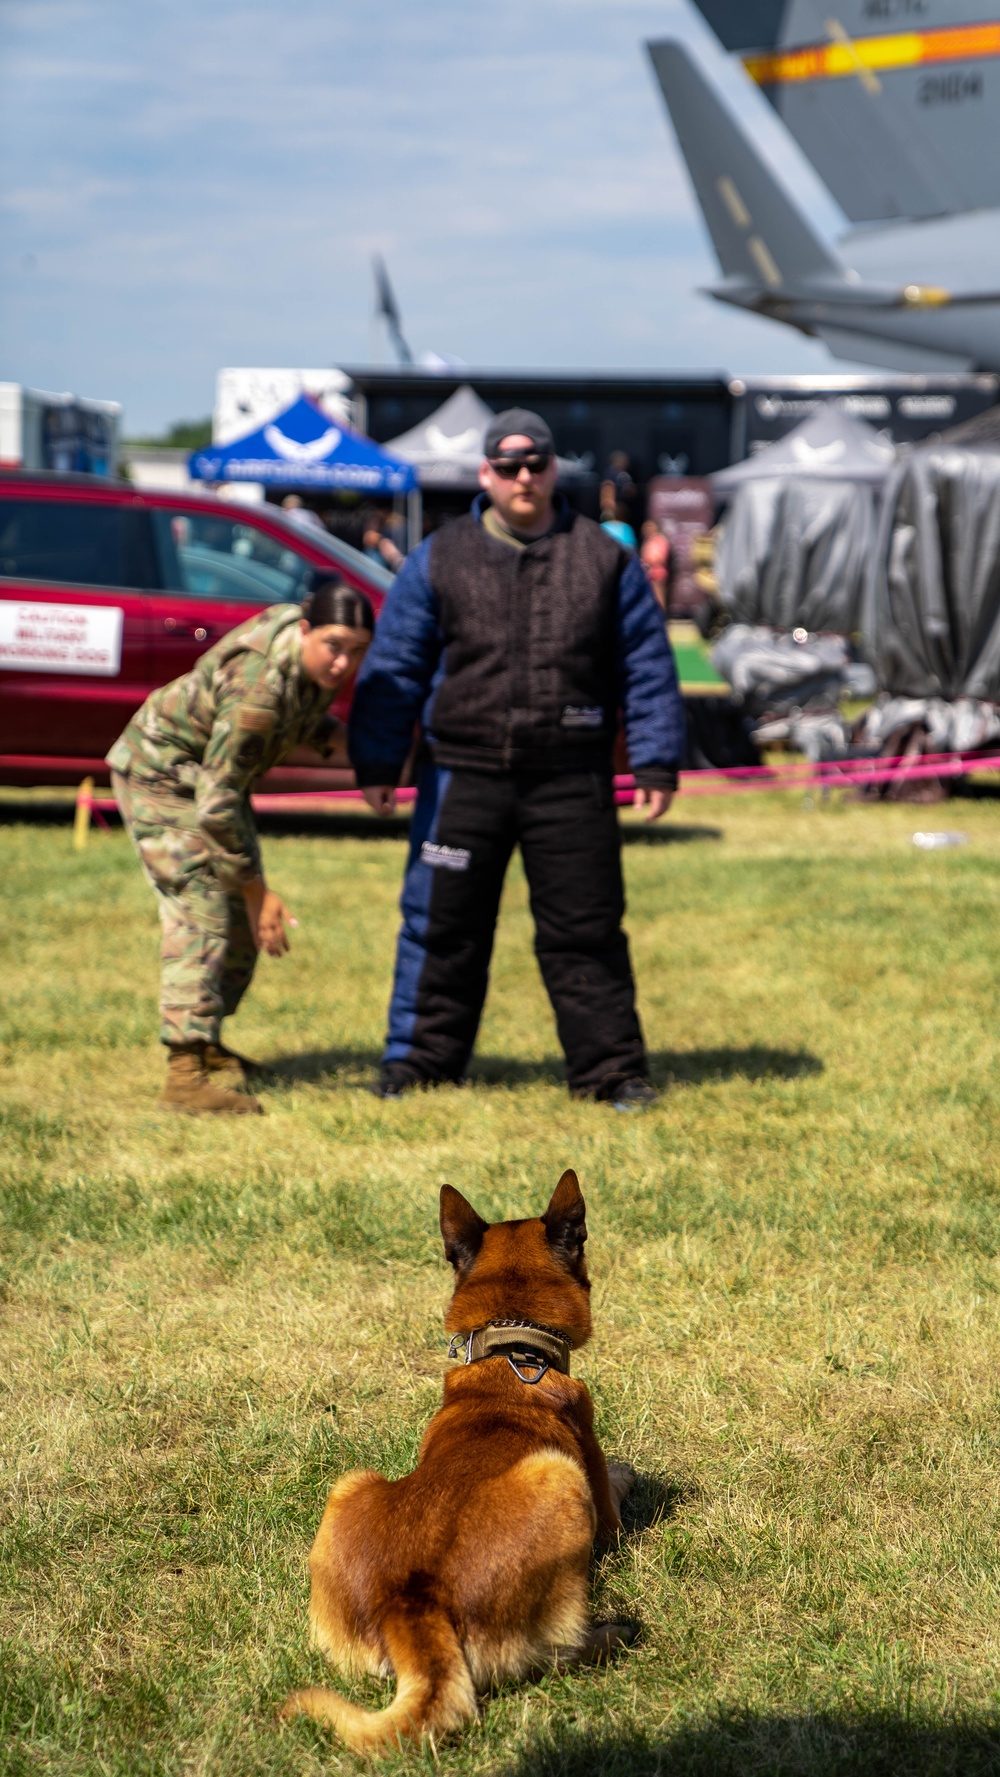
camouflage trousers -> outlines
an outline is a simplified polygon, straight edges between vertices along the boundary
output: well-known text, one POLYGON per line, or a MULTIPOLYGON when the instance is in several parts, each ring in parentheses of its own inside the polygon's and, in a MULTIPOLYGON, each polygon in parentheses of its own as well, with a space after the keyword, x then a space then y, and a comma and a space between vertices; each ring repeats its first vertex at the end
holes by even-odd
POLYGON ((160 1039, 165 1045, 219 1041, 221 1020, 235 1011, 252 979, 257 955, 241 893, 227 894, 214 876, 196 818, 193 795, 167 784, 154 784, 112 772, 112 785, 124 824, 137 851, 145 875, 156 895, 162 931, 161 952, 160 1039))

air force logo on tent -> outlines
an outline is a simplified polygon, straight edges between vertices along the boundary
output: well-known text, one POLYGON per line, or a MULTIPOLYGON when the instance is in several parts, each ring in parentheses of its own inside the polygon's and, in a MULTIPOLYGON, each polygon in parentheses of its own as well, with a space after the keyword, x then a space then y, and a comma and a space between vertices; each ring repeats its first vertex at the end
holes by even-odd
POLYGON ((405 493, 418 486, 415 468, 389 454, 368 438, 343 425, 334 425, 313 400, 303 396, 262 428, 225 446, 210 447, 194 452, 188 461, 191 478, 215 482, 247 481, 296 487, 311 486, 374 493, 405 493))

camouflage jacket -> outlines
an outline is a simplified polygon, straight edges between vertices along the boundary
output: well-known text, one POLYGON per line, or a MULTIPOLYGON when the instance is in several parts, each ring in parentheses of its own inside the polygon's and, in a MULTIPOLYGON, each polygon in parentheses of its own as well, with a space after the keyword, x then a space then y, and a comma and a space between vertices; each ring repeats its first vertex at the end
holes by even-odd
POLYGON ((262 873, 259 848, 249 800, 252 782, 302 744, 327 754, 342 727, 327 714, 332 694, 310 681, 301 668, 298 606, 274 606, 236 628, 203 654, 189 673, 151 694, 107 755, 107 763, 119 773, 171 793, 194 797, 199 826, 213 871, 222 885, 232 892, 262 873))

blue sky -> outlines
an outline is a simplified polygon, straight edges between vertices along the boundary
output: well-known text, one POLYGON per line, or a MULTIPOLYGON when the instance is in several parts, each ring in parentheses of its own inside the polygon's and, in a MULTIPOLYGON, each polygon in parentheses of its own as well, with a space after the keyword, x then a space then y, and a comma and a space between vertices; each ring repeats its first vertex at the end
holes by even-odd
MULTIPOLYGON (((694 289, 717 274, 714 259, 642 47, 651 35, 707 36, 683 0, 506 0, 494 7, 463 0, 166 0, 0 0, 0 378, 122 400, 132 434, 209 411, 220 365, 370 363, 375 344, 370 254, 386 255, 413 349, 452 352, 473 365, 585 368, 719 368, 750 373, 838 369, 823 347, 775 325, 724 310, 694 289)), ((803 190, 810 178, 752 92, 742 101, 803 190)), ((833 227, 836 215, 815 187, 812 206, 833 227)))

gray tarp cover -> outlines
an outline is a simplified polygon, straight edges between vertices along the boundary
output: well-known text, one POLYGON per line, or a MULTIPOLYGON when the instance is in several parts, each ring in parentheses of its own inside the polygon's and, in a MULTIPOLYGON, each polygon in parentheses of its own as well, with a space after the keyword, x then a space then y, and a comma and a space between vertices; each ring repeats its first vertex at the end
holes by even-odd
POLYGON ((799 642, 791 633, 737 623, 730 625, 712 648, 712 661, 757 721, 752 734, 758 745, 786 741, 813 760, 839 758, 847 751, 847 727, 837 708, 841 696, 872 696, 875 686, 871 668, 851 660, 849 640, 842 634, 804 635, 799 642))
POLYGON ((945 442, 915 450, 895 471, 885 492, 874 571, 864 614, 865 640, 881 689, 899 698, 1000 701, 1000 447, 951 447, 945 442))
POLYGON ((789 634, 776 635, 772 629, 736 623, 727 628, 711 650, 712 663, 753 710, 835 706, 849 665, 848 641, 839 635, 809 636, 800 644, 789 634))
POLYGON ((870 567, 876 532, 874 494, 870 484, 798 478, 754 480, 739 488, 723 524, 715 561, 721 601, 738 623, 849 634, 858 628, 865 579, 870 567))

